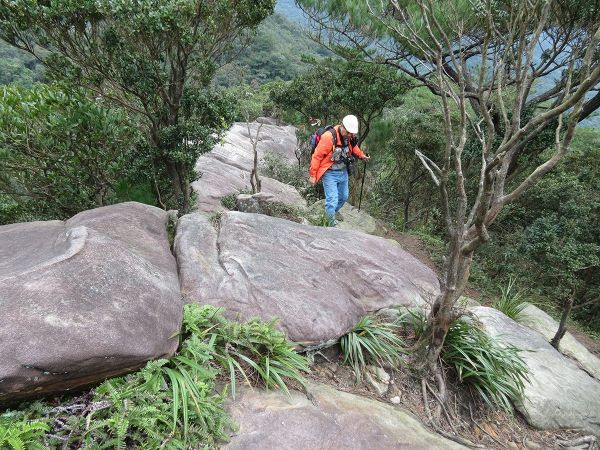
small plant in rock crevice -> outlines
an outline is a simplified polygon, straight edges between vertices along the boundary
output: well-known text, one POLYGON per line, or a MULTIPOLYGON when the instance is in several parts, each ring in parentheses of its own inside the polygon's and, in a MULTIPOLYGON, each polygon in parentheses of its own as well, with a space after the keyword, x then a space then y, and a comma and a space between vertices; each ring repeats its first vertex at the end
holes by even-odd
POLYGON ((225 319, 220 310, 210 306, 198 307, 194 305, 185 305, 184 326, 189 332, 198 334, 205 333, 208 338, 215 343, 213 357, 229 374, 232 396, 236 395, 236 374, 240 375, 246 382, 250 383, 250 379, 259 379, 266 389, 277 387, 281 388, 284 392, 289 393, 285 380, 291 380, 301 385, 306 384, 301 374, 309 372, 307 359, 296 352, 283 333, 275 329, 275 321, 265 323, 258 320, 253 320, 243 323, 232 322, 225 319))
POLYGON ((229 210, 235 210, 236 208, 236 204, 238 193, 230 193, 221 198, 221 205, 229 210))
POLYGON ((398 327, 393 324, 381 321, 367 315, 360 319, 358 323, 347 333, 339 339, 343 357, 343 363, 348 364, 353 368, 356 379, 359 382, 367 364, 386 365, 396 367, 402 363, 402 356, 404 352, 404 341, 397 335, 398 327))
POLYGON ((519 291, 515 291, 515 285, 516 279, 511 277, 507 285, 501 288, 501 296, 494 302, 493 307, 497 309, 513 320, 518 321, 522 315, 523 311, 527 305, 524 301, 523 293, 519 291))

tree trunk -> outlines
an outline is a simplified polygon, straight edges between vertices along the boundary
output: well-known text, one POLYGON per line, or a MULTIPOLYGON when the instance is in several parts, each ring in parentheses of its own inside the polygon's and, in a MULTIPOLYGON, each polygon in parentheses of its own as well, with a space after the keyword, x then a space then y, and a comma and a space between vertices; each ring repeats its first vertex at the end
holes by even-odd
POLYGON ((423 369, 430 374, 437 374, 439 369, 438 363, 449 328, 458 317, 453 308, 455 304, 464 291, 468 280, 472 263, 472 253, 464 254, 460 252, 463 242, 459 240, 452 244, 444 270, 444 277, 442 281, 441 292, 435 300, 429 313, 427 329, 421 339, 422 347, 426 353, 422 360, 425 365, 423 369))
POLYGON ((552 339, 550 343, 555 349, 559 350, 559 345, 561 340, 564 336, 567 330, 567 325, 566 327, 568 317, 573 306, 574 300, 574 294, 564 303, 563 311, 560 322, 559 327, 555 335, 552 339))

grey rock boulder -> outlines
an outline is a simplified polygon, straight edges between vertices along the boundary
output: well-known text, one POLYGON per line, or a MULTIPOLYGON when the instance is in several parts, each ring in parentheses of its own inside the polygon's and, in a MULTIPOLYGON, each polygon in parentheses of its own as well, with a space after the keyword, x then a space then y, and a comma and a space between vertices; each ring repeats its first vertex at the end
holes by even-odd
MULTIPOLYGON (((571 334, 567 332, 560 342, 559 347, 560 352, 578 362, 582 368, 597 379, 600 380, 600 359, 594 355, 582 344, 574 338, 571 334)), ((558 322, 542 310, 534 305, 529 304, 524 308, 518 322, 540 333, 548 342, 553 338, 559 326, 558 322)))
POLYGON ((487 333, 500 341, 524 350, 521 354, 528 367, 530 382, 525 385, 523 402, 515 405, 531 425, 541 429, 551 429, 566 428, 581 429, 600 436, 600 382, 578 368, 576 364, 554 349, 542 335, 514 321, 495 309, 481 306, 470 309, 482 324, 487 333))
MULTIPOLYGON (((363 210, 358 211, 358 208, 346 202, 340 211, 342 218, 337 224, 337 228, 344 230, 354 231, 358 231, 369 234, 375 234, 377 227, 375 219, 363 210)), ((320 200, 311 205, 308 214, 314 219, 320 217, 324 212, 325 200, 320 200)))
POLYGON ((256 317, 266 320, 280 318, 279 326, 295 342, 312 344, 335 339, 348 331, 365 313, 397 305, 421 305, 439 292, 438 280, 435 274, 397 244, 382 238, 338 229, 309 226, 258 214, 229 212, 222 215, 218 224, 213 224, 204 214, 196 213, 180 218, 175 241, 175 247, 184 299, 189 303, 210 304, 224 308, 230 317, 245 319, 256 317))
POLYGON ((343 449, 353 450, 390 449, 462 449, 467 448, 442 437, 425 428, 414 416, 400 408, 337 390, 321 384, 309 384, 308 388, 312 401, 303 394, 293 390, 289 398, 280 391, 245 390, 229 405, 229 411, 234 421, 239 424, 239 428, 224 449, 264 450, 273 449, 303 450, 308 449, 332 450, 343 449))
POLYGON ((137 203, 124 203, 83 212, 66 221, 35 222, 0 226, 0 356, 0 402, 78 388, 138 368, 148 360, 172 354, 177 348, 177 339, 171 337, 181 325, 182 305, 175 261, 170 251, 166 231, 168 214, 160 209, 137 203))
MULTIPOLYGON (((200 178, 192 184, 197 200, 197 210, 205 212, 221 211, 225 209, 221 204, 221 199, 229 194, 246 193, 251 191, 250 175, 253 165, 253 151, 246 123, 235 123, 227 133, 222 143, 216 145, 211 152, 201 156, 196 163, 195 169, 200 178)), ((262 123, 257 150, 259 161, 268 153, 276 155, 288 164, 297 164, 295 153, 297 142, 295 134, 295 128, 290 126, 282 127, 262 123)), ((289 185, 261 175, 259 170, 262 192, 273 196, 273 201, 283 203, 300 208, 305 208, 305 202, 296 189, 289 185)), ((254 138, 259 124, 255 122, 250 124, 252 137, 254 138)))

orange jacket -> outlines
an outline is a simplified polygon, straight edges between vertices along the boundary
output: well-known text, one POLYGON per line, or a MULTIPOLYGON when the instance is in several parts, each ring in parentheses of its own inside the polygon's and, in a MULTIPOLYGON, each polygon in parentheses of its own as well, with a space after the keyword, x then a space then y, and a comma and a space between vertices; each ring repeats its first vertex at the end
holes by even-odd
MULTIPOLYGON (((333 130, 328 131, 323 134, 312 156, 309 173, 310 177, 318 181, 323 175, 334 163, 331 158, 334 149, 333 146, 333 140, 331 132, 335 131, 337 135, 337 144, 341 143, 342 139, 339 133, 339 125, 336 125, 333 130)), ((366 156, 358 146, 357 144, 355 147, 350 146, 350 152, 360 159, 362 159, 366 156)))

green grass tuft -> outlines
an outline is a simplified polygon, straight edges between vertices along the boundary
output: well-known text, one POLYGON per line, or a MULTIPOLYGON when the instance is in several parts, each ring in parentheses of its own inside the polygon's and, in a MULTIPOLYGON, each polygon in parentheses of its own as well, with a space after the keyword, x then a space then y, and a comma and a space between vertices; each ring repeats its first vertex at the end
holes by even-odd
POLYGON ((278 387, 289 394, 286 380, 292 380, 302 385, 306 384, 301 373, 309 373, 309 368, 306 358, 298 354, 282 332, 275 329, 275 320, 267 323, 256 320, 251 320, 245 323, 230 322, 223 317, 220 310, 210 306, 185 305, 184 327, 194 333, 203 334, 214 343, 213 356, 229 375, 232 395, 236 395, 236 375, 240 375, 249 384, 251 379, 258 377, 266 388, 278 387))
POLYGON ((396 367, 402 362, 402 355, 404 351, 404 341, 396 334, 397 326, 393 324, 379 321, 370 316, 365 316, 354 326, 352 330, 340 338, 340 344, 344 358, 342 363, 347 364, 353 367, 357 381, 360 381, 361 377, 366 365, 371 364, 376 364, 381 365, 385 364, 396 367))
POLYGON ((520 355, 520 350, 513 346, 501 344, 484 332, 473 319, 463 316, 452 324, 447 335, 441 355, 444 362, 455 369, 460 381, 471 385, 488 405, 492 407, 500 407, 508 413, 512 413, 511 401, 517 401, 522 399, 524 383, 528 381, 528 372, 527 367, 520 355))
POLYGON ((522 293, 519 291, 515 291, 515 278, 511 277, 506 287, 501 288, 501 296, 494 302, 493 307, 500 311, 515 321, 519 320, 526 305, 523 300, 524 300, 522 293))

